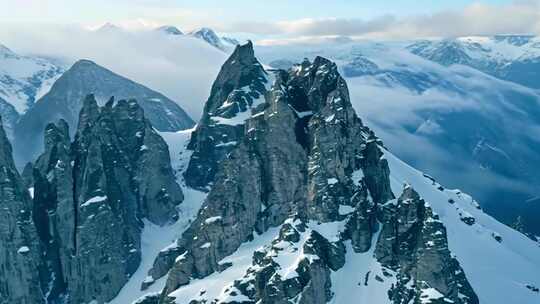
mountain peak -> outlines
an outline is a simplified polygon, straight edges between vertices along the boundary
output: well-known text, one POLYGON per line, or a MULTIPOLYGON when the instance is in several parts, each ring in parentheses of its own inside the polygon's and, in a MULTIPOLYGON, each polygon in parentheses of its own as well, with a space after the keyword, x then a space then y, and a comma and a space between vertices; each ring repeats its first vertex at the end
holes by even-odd
POLYGON ((108 32, 121 30, 121 27, 118 26, 110 22, 108 22, 104 24, 95 30, 97 31, 95 32, 108 32))
POLYGON ((97 104, 103 104, 112 96, 121 99, 136 99, 144 110, 146 116, 157 130, 164 131, 176 131, 192 127, 193 121, 177 103, 163 95, 95 63, 89 60, 84 59, 78 61, 56 81, 49 92, 19 120, 17 129, 15 132, 16 142, 15 146, 21 161, 25 162, 31 160, 35 155, 37 151, 29 151, 26 143, 33 142, 41 143, 41 132, 48 122, 63 118, 68 122, 72 130, 76 129, 79 112, 86 105, 94 101, 85 99, 88 94, 95 94, 94 99, 97 104))
POLYGON ((178 36, 183 35, 185 34, 177 28, 177 27, 169 25, 166 25, 156 28, 156 31, 166 34, 178 36))
POLYGON ((214 179, 216 171, 214 164, 221 162, 224 156, 221 152, 225 150, 232 150, 243 133, 243 126, 248 118, 261 110, 265 103, 265 95, 271 83, 265 70, 255 57, 252 43, 250 41, 245 44, 236 46, 235 50, 223 65, 212 87, 210 96, 205 105, 202 119, 193 135, 193 139, 190 143, 190 148, 194 150, 194 155, 200 155, 201 163, 196 160, 190 162, 185 174, 191 177, 185 181, 194 188, 204 189, 214 179))
POLYGON ((212 29, 208 27, 202 27, 195 30, 191 31, 192 34, 201 33, 211 34, 215 34, 215 31, 212 29))
POLYGON ((0 55, 5 57, 10 56, 16 56, 16 55, 12 50, 5 46, 1 44, 0 45, 0 55))
POLYGON ((189 35, 203 40, 207 42, 213 46, 219 49, 224 50, 224 46, 221 40, 214 30, 211 29, 206 27, 201 28, 190 32, 189 35))
POLYGON ((230 57, 228 61, 233 62, 241 62, 252 61, 255 57, 253 46, 251 40, 249 40, 244 44, 240 44, 236 46, 234 51, 233 53, 230 57))
POLYGON ((93 61, 86 59, 81 59, 77 61, 72 65, 71 69, 94 68, 101 68, 100 66, 93 61))
POLYGON ((496 35, 492 38, 497 42, 506 42, 512 45, 520 47, 530 42, 532 42, 530 41, 536 37, 537 36, 530 34, 499 34, 501 35, 496 35))

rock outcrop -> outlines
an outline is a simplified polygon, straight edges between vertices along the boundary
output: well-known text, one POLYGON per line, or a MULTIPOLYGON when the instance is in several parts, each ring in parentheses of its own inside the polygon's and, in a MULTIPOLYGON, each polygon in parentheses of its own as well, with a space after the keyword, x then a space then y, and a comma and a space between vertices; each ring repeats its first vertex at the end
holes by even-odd
POLYGON ((12 147, 8 140, 0 117, 0 215, 2 219, 0 223, 0 303, 11 304, 36 304, 45 303, 43 293, 40 287, 40 275, 42 267, 41 254, 42 250, 36 230, 32 220, 32 209, 30 196, 15 166, 12 156, 12 147))
POLYGON ((381 214, 382 229, 378 239, 375 251, 376 258, 383 266, 398 272, 398 283, 390 293, 390 297, 393 303, 407 303, 420 299, 426 303, 479 303, 478 299, 467 280, 464 273, 456 259, 452 257, 448 247, 445 227, 424 200, 420 198, 417 192, 407 185, 397 201, 389 202, 382 207, 381 214), (441 295, 435 300, 423 300, 433 294, 434 289, 441 295))

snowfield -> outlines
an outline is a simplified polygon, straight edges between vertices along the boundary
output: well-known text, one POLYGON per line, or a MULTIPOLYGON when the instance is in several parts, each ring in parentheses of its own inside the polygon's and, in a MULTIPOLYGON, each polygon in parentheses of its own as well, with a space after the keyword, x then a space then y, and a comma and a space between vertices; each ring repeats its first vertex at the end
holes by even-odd
POLYGON ((6 47, 0 44, 0 98, 4 99, 14 106, 19 114, 23 113, 36 101, 43 96, 49 91, 53 84, 63 73, 64 69, 45 59, 37 57, 21 56, 15 53, 6 47))
POLYGON ((410 184, 440 217, 447 230, 449 248, 459 261, 466 274, 467 278, 480 299, 480 303, 498 304, 513 303, 539 303, 540 295, 529 290, 526 285, 540 286, 540 244, 533 242, 524 235, 497 221, 477 208, 477 204, 470 196, 459 191, 446 189, 439 190, 440 185, 427 178, 420 172, 406 164, 389 152, 384 152, 389 164, 391 175, 391 185, 394 193, 399 193, 404 183, 410 184), (459 210, 463 210, 474 216, 476 223, 470 226, 460 220, 459 210), (498 234, 503 240, 499 243, 493 236, 498 234), (453 204, 448 201, 453 200, 453 204))

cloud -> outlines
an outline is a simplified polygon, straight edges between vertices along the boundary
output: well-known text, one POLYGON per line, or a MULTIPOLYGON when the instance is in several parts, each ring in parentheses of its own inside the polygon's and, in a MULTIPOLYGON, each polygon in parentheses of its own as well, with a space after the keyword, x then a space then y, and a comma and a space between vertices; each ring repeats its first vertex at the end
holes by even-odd
POLYGON ((425 37, 449 37, 479 35, 510 34, 522 34, 527 33, 540 34, 540 0, 532 1, 516 1, 509 4, 501 5, 474 3, 465 7, 461 10, 449 10, 427 15, 418 15, 399 18, 391 15, 382 16, 369 20, 358 18, 349 19, 333 18, 316 19, 312 18, 276 22, 244 21, 222 26, 221 29, 225 31, 247 31, 259 35, 274 35, 273 39, 265 39, 263 43, 297 42, 300 36, 304 43, 308 38, 317 39, 324 37, 338 37, 347 36, 355 38, 407 39, 425 37))
POLYGON ((196 121, 199 117, 205 102, 208 97, 211 85, 227 55, 199 39, 188 37, 176 37, 164 35, 153 31, 143 31, 133 32, 120 29, 104 31, 90 31, 82 27, 73 25, 65 26, 44 25, 38 26, 24 25, 12 26, 0 26, 0 42, 16 52, 22 54, 28 54, 58 58, 68 66, 79 59, 89 59, 121 75, 138 82, 164 94, 182 106, 196 121))

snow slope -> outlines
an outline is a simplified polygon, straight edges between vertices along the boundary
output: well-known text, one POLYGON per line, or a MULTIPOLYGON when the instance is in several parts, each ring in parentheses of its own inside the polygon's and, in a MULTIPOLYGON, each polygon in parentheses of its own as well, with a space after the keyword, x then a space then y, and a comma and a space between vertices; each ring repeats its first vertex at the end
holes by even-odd
MULTIPOLYGON (((528 289, 527 285, 540 286, 540 245, 533 242, 522 234, 500 223, 477 208, 477 203, 469 196, 457 190, 439 190, 440 185, 386 151, 385 156, 389 162, 391 173, 391 186, 396 196, 400 194, 405 183, 410 184, 426 201, 440 217, 447 230, 450 249, 460 262, 469 281, 480 299, 480 303, 499 304, 517 303, 530 304, 539 303, 540 295, 528 289), (475 217, 476 223, 470 226, 460 220, 460 214, 465 211, 475 217), (494 236, 503 237, 500 244, 494 236), (448 203, 451 198, 454 203, 448 203)), ((346 242, 347 253, 345 266, 336 272, 331 273, 334 296, 330 304, 356 303, 389 303, 387 292, 394 282, 382 274, 382 267, 373 256, 374 246, 366 253, 358 254, 353 251, 350 242, 346 242), (386 278, 382 283, 373 278, 377 277, 386 278)), ((256 236, 254 240, 241 246, 234 254, 224 259, 223 263, 232 262, 233 266, 220 273, 216 273, 202 280, 196 280, 172 293, 178 304, 187 304, 193 299, 211 299, 230 300, 224 292, 234 280, 240 279, 251 265, 251 259, 254 251, 268 244, 278 235, 279 229, 274 228, 263 234, 256 236)), ((311 230, 319 232, 330 240, 334 239, 344 228, 343 222, 321 224, 310 223, 308 231, 302 234, 307 236, 311 230)), ((278 259, 283 271, 287 274, 287 269, 294 269, 290 264, 300 259, 302 252, 292 250, 296 255, 278 259)), ((436 297, 437 293, 435 289, 430 296, 436 297)), ((373 242, 377 242, 377 237, 373 237, 373 242)))
POLYGON ((524 235, 500 223, 477 208, 477 203, 468 195, 458 190, 438 189, 440 185, 426 177, 420 172, 409 166, 389 152, 384 152, 388 161, 391 173, 391 185, 394 193, 400 193, 404 183, 409 183, 433 209, 439 215, 447 230, 449 248, 457 258, 465 272, 468 279, 479 298, 481 303, 497 304, 512 303, 539 303, 540 295, 526 288, 528 284, 536 286, 540 286, 540 244, 533 242, 524 235), (475 217, 475 224, 470 226, 461 221, 459 213, 465 211, 475 217), (494 236, 502 237, 501 243, 495 240, 494 236), (453 204, 448 201, 453 200, 453 204))
POLYGON ((12 104, 16 109, 19 114, 24 113, 34 102, 47 93, 56 79, 58 79, 65 69, 48 60, 43 58, 18 55, 6 47, 0 44, 0 97, 12 104))

